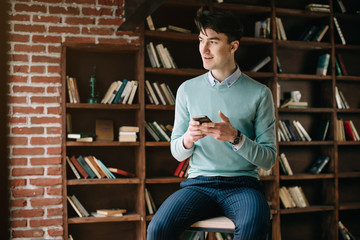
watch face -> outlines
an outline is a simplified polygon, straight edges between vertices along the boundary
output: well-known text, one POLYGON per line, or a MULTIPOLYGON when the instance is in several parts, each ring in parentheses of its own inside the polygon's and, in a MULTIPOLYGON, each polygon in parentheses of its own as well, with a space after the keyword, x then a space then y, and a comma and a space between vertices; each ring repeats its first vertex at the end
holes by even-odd
POLYGON ((233 143, 231 144, 236 145, 240 142, 240 138, 238 137, 236 137, 233 142, 233 143))

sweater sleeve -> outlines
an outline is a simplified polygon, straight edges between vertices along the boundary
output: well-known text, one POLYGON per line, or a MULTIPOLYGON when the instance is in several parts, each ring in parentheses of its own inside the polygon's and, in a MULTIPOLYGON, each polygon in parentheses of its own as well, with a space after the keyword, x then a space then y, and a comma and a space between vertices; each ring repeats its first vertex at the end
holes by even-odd
POLYGON ((262 98, 259 103, 257 108, 256 115, 254 120, 255 140, 251 140, 250 138, 246 138, 242 147, 238 151, 239 154, 248 161, 257 166, 266 170, 270 169, 274 165, 276 158, 276 135, 275 124, 276 122, 275 117, 273 100, 271 92, 269 88, 264 88, 263 92, 264 92, 261 96, 262 98))
POLYGON ((183 136, 187 130, 189 123, 190 119, 190 115, 187 109, 187 97, 185 93, 184 88, 185 82, 178 88, 176 96, 175 113, 175 118, 173 130, 171 137, 171 152, 174 158, 179 161, 182 161, 186 159, 191 156, 194 150, 194 147, 190 149, 186 149, 183 144, 183 136))

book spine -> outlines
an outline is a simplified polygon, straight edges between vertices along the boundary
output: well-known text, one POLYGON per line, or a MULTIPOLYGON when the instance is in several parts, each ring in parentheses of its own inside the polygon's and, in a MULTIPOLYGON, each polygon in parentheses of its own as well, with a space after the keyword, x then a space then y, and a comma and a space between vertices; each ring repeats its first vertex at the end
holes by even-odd
POLYGON ((89 176, 89 175, 79 162, 77 160, 75 156, 72 156, 70 159, 71 161, 77 169, 81 175, 85 178, 88 178, 89 176))
POLYGON ((68 164, 72 170, 77 179, 80 179, 81 177, 79 173, 76 169, 72 162, 70 160, 68 156, 66 156, 66 160, 68 164))
POLYGON ((88 174, 90 178, 95 178, 96 176, 95 174, 87 164, 82 156, 80 155, 77 159, 78 161, 82 166, 88 174))
POLYGON ((270 62, 271 58, 270 56, 267 56, 254 66, 250 71, 251 72, 256 72, 258 71, 268 63, 270 62))
POLYGON ((330 54, 327 53, 327 54, 320 55, 318 61, 316 75, 325 76, 327 75, 328 68, 330 60, 330 54))

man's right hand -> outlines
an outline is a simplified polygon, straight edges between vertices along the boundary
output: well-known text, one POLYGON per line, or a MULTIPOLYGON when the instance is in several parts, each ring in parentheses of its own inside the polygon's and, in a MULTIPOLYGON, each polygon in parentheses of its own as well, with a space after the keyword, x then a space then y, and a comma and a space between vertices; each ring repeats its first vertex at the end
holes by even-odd
POLYGON ((202 133, 201 129, 201 125, 199 121, 190 120, 188 128, 183 137, 183 144, 186 149, 188 149, 192 148, 195 142, 202 138, 206 136, 206 135, 202 133))

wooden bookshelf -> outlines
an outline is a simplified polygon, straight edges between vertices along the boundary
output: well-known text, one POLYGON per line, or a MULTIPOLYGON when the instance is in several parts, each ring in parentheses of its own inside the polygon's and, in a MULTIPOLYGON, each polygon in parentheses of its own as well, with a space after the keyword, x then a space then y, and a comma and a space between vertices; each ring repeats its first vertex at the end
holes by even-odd
POLYGON ((268 86, 272 91, 275 103, 290 91, 299 90, 303 96, 300 100, 309 102, 309 107, 301 109, 289 108, 277 108, 276 115, 277 120, 291 119, 300 121, 311 137, 315 137, 320 120, 330 120, 329 132, 325 141, 314 139, 310 141, 278 142, 278 153, 285 153, 295 175, 283 175, 278 160, 273 168, 273 175, 260 178, 264 185, 267 200, 271 203, 272 225, 272 239, 341 239, 338 233, 338 223, 340 219, 352 233, 359 237, 360 196, 357 190, 360 183, 360 142, 338 140, 336 119, 352 120, 357 130, 360 131, 360 69, 357 65, 360 55, 360 35, 352 27, 360 22, 360 16, 352 13, 352 3, 359 10, 359 4, 352 1, 342 0, 350 12, 339 13, 333 0, 327 1, 331 9, 330 13, 309 12, 303 9, 312 1, 264 0, 251 1, 247 0, 227 1, 221 4, 214 0, 205 1, 199 0, 166 0, 152 15, 155 27, 163 27, 169 24, 190 29, 192 33, 149 31, 145 22, 140 28, 140 46, 94 45, 75 44, 63 46, 62 56, 62 114, 71 113, 75 131, 93 130, 95 118, 112 119, 117 130, 120 125, 136 125, 140 127, 139 140, 135 143, 119 143, 116 138, 111 142, 82 143, 66 141, 66 127, 63 128, 63 156, 92 154, 99 157, 106 164, 135 173, 136 178, 98 179, 77 179, 63 160, 63 196, 75 194, 89 211, 94 211, 98 208, 127 208, 129 215, 101 219, 92 217, 80 219, 64 199, 64 239, 70 233, 76 239, 101 239, 101 232, 106 232, 106 239, 146 239, 146 227, 153 217, 147 213, 144 191, 146 186, 158 207, 170 195, 179 188, 179 183, 185 179, 172 176, 178 163, 171 155, 169 142, 154 142, 145 131, 144 121, 158 121, 164 124, 173 124, 175 106, 151 104, 145 92, 145 80, 167 83, 174 93, 183 81, 206 72, 203 68, 198 50, 198 37, 193 20, 196 12, 202 5, 212 10, 232 10, 244 20, 245 31, 236 57, 242 72, 268 86), (133 104, 86 104, 89 93, 88 80, 96 63, 99 97, 104 95, 111 82, 125 78, 139 80, 139 87, 133 104), (146 44, 150 42, 163 43, 169 50, 178 67, 178 69, 152 68, 146 50, 146 44), (280 186, 302 186, 311 207, 284 209, 279 197, 280 186), (329 29, 320 42, 299 41, 298 37, 306 27, 315 24, 329 24, 329 29), (67 101, 66 75, 77 77, 82 103, 72 104, 67 101), (269 38, 254 38, 255 21, 271 18, 271 33, 269 38), (330 155, 330 161, 322 173, 314 175, 306 172, 319 155, 330 155), (330 62, 326 77, 315 75, 318 56, 324 53, 331 53, 330 62), (258 72, 248 72, 252 65, 265 56, 269 56, 273 59, 279 58, 282 71, 278 69, 276 61, 272 61, 258 72), (349 105, 350 109, 337 109, 335 94, 336 85, 342 91, 349 105), (281 17, 288 40, 277 40, 275 17, 281 17), (339 76, 336 71, 335 58, 339 52, 342 56, 348 75, 339 76), (343 45, 338 37, 333 18, 337 17, 347 43, 343 45), (280 83, 280 93, 276 91, 280 83))

